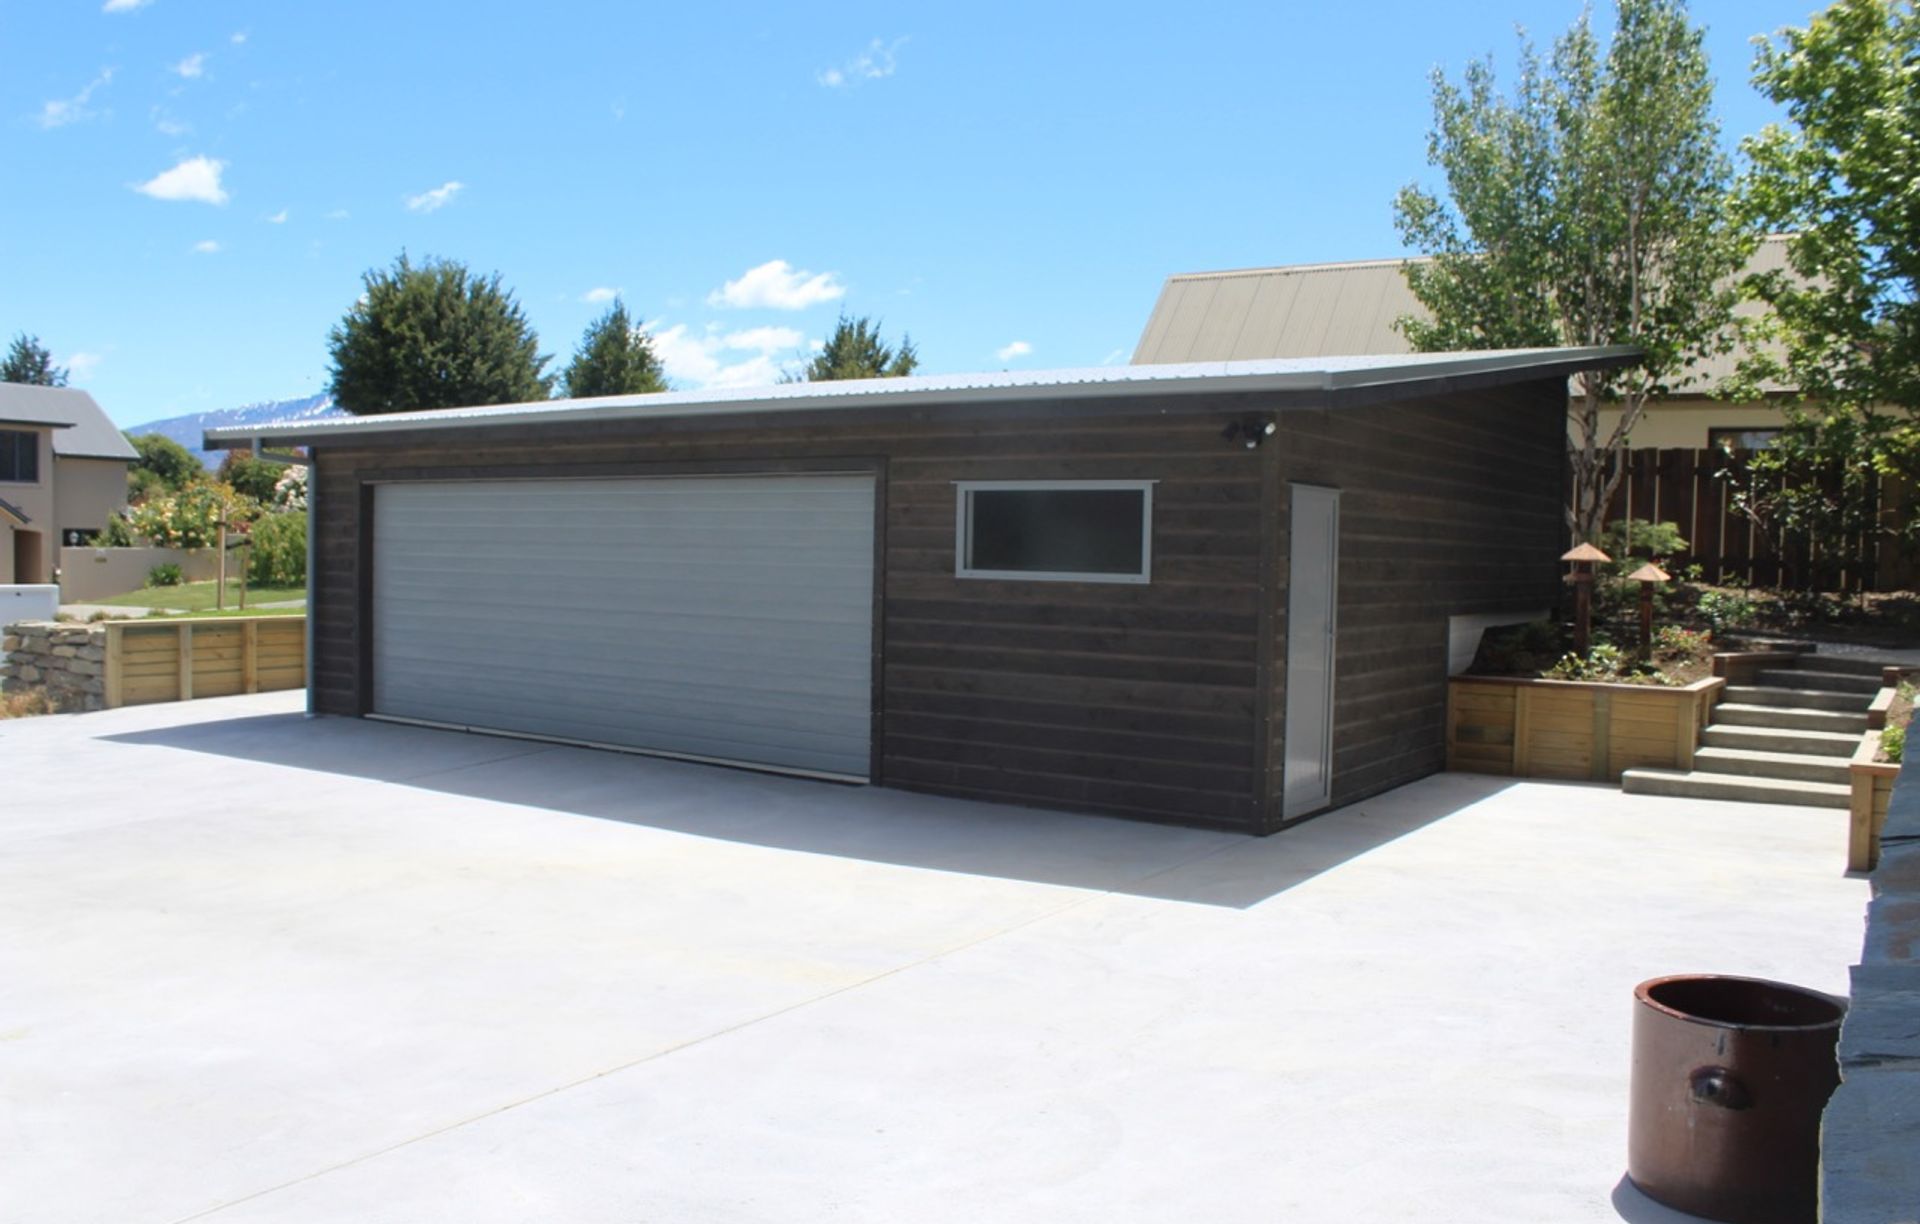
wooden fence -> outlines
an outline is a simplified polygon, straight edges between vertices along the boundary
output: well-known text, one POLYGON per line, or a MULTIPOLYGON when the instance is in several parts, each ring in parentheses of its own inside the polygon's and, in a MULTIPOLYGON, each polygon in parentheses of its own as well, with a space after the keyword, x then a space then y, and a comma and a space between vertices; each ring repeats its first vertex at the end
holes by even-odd
POLYGON ((105 705, 111 707, 304 687, 306 616, 265 616, 225 619, 106 622, 105 705))
POLYGON ((1849 541, 1836 555, 1821 554, 1778 530, 1766 531, 1736 509, 1733 491, 1748 480, 1749 451, 1726 451, 1709 448, 1644 449, 1623 452, 1619 460, 1627 471, 1608 507, 1608 524, 1627 519, 1675 522, 1692 547, 1671 560, 1678 567, 1699 564, 1704 582, 1808 590, 1850 591, 1882 589, 1883 565, 1880 542, 1865 535, 1849 541))

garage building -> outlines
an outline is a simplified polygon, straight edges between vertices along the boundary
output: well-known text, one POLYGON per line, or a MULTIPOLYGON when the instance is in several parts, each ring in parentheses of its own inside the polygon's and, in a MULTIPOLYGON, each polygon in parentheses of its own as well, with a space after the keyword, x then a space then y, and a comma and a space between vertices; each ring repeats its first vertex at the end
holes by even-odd
POLYGON ((207 445, 312 448, 311 707, 316 713, 409 721, 1023 804, 1091 810, 1259 833, 1441 769, 1450 629, 1543 611, 1559 596, 1567 375, 1633 360, 1631 350, 1599 348, 1278 360, 871 380, 495 406, 209 431, 207 445))

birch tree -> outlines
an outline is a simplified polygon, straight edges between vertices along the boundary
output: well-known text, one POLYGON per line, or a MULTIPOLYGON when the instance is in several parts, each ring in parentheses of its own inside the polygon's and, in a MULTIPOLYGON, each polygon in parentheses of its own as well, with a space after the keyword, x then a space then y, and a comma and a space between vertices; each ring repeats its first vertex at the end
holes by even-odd
POLYGON ((1395 221, 1405 243, 1431 259, 1406 264, 1407 283, 1431 316, 1397 321, 1412 346, 1421 351, 1631 344, 1645 354, 1634 367, 1577 374, 1569 402, 1570 532, 1577 541, 1596 539, 1625 469, 1619 458, 1649 402, 1698 380, 1691 371, 1705 357, 1731 350, 1736 278, 1755 242, 1733 208, 1731 163, 1721 144, 1707 56, 1682 0, 1619 0, 1615 33, 1604 51, 1585 13, 1555 44, 1545 61, 1522 36, 1517 85, 1503 94, 1490 59, 1469 64, 1458 84, 1436 69, 1428 159, 1445 181, 1440 191, 1409 184, 1394 201, 1395 221), (1603 429, 1602 408, 1618 407, 1619 421, 1603 429))

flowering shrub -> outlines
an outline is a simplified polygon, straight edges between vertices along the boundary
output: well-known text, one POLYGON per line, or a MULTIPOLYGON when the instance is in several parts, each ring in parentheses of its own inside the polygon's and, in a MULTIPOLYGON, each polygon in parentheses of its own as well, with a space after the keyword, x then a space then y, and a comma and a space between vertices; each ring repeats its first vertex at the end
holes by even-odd
POLYGON ((270 507, 277 511, 305 511, 307 507, 309 468, 301 465, 290 465, 281 474, 273 489, 270 507))
POLYGON ((224 521, 230 531, 243 531, 258 511, 258 504, 235 492, 230 486, 214 482, 198 482, 174 493, 152 497, 140 505, 129 509, 128 520, 133 530, 157 546, 187 549, 208 548, 218 543, 220 525, 224 521))

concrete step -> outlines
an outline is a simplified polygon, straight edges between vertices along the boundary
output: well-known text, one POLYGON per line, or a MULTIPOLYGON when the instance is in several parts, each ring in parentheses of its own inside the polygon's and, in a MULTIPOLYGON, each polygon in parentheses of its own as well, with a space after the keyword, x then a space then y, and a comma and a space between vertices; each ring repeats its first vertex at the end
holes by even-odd
POLYGON ((1829 783, 1654 769, 1629 769, 1622 774, 1622 787, 1628 793, 1661 795, 1740 802, 1782 804, 1844 809, 1849 806, 1851 787, 1829 783))
POLYGON ((1862 693, 1870 696, 1881 687, 1877 674, 1869 675, 1852 672, 1823 671, 1807 668, 1769 669, 1760 671, 1757 678, 1761 685, 1784 688, 1862 693))
POLYGON ((1724 700, 1738 704, 1777 706, 1795 708, 1834 710, 1848 712, 1864 712, 1872 699, 1868 694, 1853 692, 1836 692, 1808 689, 1729 685, 1723 691, 1724 700))
POLYGON ((1709 746, 1697 749, 1694 760, 1695 772, 1798 780, 1850 785, 1848 758, 1835 755, 1822 755, 1709 746))
POLYGON ((1711 717, 1714 724, 1860 733, 1866 731, 1868 724, 1865 712, 1856 713, 1722 702, 1713 708, 1711 717))
POLYGON ((1730 725, 1708 726, 1703 732, 1702 741, 1705 746, 1750 751, 1844 758, 1851 757, 1861 743, 1860 735, 1814 730, 1730 725))
POLYGON ((1803 653, 1789 657, 1793 660, 1782 665, 1793 669, 1864 675, 1878 680, 1884 668, 1893 664, 1862 656, 1834 655, 1814 653, 1803 653))

